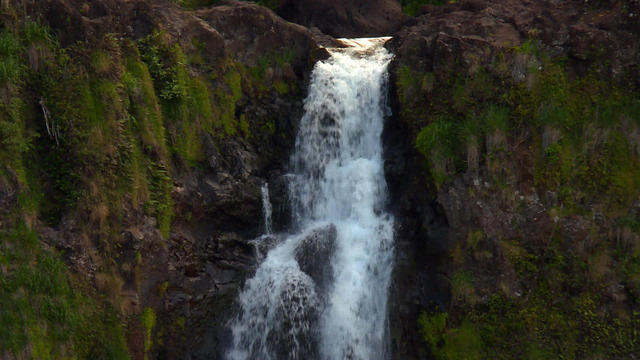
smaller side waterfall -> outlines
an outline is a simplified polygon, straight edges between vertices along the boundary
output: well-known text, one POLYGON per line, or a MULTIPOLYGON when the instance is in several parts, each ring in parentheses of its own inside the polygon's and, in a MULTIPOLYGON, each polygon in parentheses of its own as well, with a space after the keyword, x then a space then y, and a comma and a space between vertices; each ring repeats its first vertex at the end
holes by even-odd
POLYGON ((264 235, 272 235, 272 207, 270 201, 268 183, 266 182, 261 186, 262 204, 263 209, 264 229, 264 235))

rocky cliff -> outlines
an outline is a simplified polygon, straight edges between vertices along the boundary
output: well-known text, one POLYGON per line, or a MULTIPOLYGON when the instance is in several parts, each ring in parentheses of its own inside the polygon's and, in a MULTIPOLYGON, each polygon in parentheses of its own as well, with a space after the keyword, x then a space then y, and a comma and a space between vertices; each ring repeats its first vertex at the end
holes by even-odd
POLYGON ((632 359, 640 350, 636 334, 640 329, 640 147, 640 3, 636 1, 465 1, 439 6, 409 2, 417 17, 403 15, 398 1, 279 1, 271 10, 249 2, 225 1, 189 11, 184 1, 116 0, 4 0, 0 8, 0 358, 119 358, 220 359, 229 336, 225 328, 239 287, 256 266, 255 248, 248 242, 263 231, 260 186, 269 182, 276 230, 285 229, 288 218, 283 182, 311 69, 326 54, 318 44, 335 44, 332 37, 394 35, 388 46, 397 55, 391 67, 390 97, 394 110, 384 129, 385 170, 392 197, 389 205, 396 217, 396 255, 389 321, 395 359, 555 358, 632 359))
MULTIPOLYGON (((276 200, 285 198, 277 185, 292 148, 310 68, 323 54, 308 29, 286 22, 267 9, 251 3, 229 2, 197 11, 187 11, 169 2, 137 1, 50 1, 3 2, 2 53, 3 76, 1 196, 2 206, 2 350, 3 358, 54 358, 70 356, 87 358, 218 358, 226 335, 222 330, 231 312, 235 292, 255 264, 254 248, 247 242, 263 231, 260 185, 269 180, 276 200), (53 280, 39 268, 44 258, 54 264, 53 280), (34 237, 27 250, 22 244, 25 236, 34 237), (113 319, 111 325, 97 326, 105 318, 113 319), (34 296, 38 299, 31 307, 25 301, 34 296), (32 282, 42 280, 46 289, 32 282)), ((285 217, 276 212, 277 228, 285 217)))
POLYGON ((451 5, 422 7, 415 21, 398 32, 390 44, 397 56, 392 71, 395 87, 395 117, 388 127, 387 172, 399 218, 398 259, 390 321, 397 358, 475 359, 488 358, 633 358, 640 350, 635 334, 638 330, 638 210, 640 187, 638 148, 639 71, 638 2, 465 1, 451 5))

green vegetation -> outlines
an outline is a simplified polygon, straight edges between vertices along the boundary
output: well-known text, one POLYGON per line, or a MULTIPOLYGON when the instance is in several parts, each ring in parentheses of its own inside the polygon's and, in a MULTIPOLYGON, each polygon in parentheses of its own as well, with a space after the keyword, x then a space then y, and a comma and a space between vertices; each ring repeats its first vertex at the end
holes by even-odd
POLYGON ((156 324, 156 315, 152 308, 146 307, 142 313, 141 318, 140 318, 142 326, 144 330, 144 345, 145 359, 147 359, 147 353, 150 351, 153 344, 152 337, 152 332, 156 324))
MULTIPOLYGON (((505 163, 512 154, 513 134, 532 134, 528 141, 541 150, 535 153, 534 181, 538 189, 567 189, 562 195, 563 206, 575 212, 584 211, 588 203, 595 201, 605 204, 609 212, 627 208, 630 201, 640 193, 640 161, 637 150, 639 109, 640 97, 599 78, 595 72, 584 77, 571 80, 567 78, 562 62, 540 56, 545 65, 527 70, 530 80, 521 82, 509 82, 483 70, 469 77, 452 74, 441 74, 436 78, 430 73, 421 73, 404 66, 399 66, 396 83, 404 117, 411 126, 421 128, 416 140, 416 146, 428 160, 433 183, 439 187, 454 175, 477 168, 477 163, 485 163, 495 179, 509 179, 508 168, 505 163), (507 83, 500 92, 492 91, 499 81, 507 83), (431 91, 436 86, 438 93, 431 91)), ((535 43, 526 43, 513 51, 534 54, 539 52, 535 43)))
POLYGON ((95 358, 128 359, 128 352, 119 320, 114 310, 104 305, 99 301, 82 295, 73 289, 65 271, 65 266, 57 254, 43 249, 36 234, 23 223, 18 222, 11 229, 0 233, 0 267, 3 273, 0 277, 0 353, 29 358, 44 359, 67 358, 95 358))
POLYGON ((458 148, 455 123, 445 118, 441 118, 423 128, 420 132, 416 141, 416 145, 425 156, 429 159, 431 174, 435 183, 439 187, 451 175, 456 172, 456 151, 458 148))
MULTIPOLYGON (((0 209, 0 357, 128 359, 123 327, 132 311, 122 293, 125 281, 121 271, 137 274, 143 257, 139 251, 135 260, 120 264, 125 241, 122 234, 130 216, 141 212, 156 219, 157 229, 165 239, 169 238, 174 217, 173 178, 177 172, 205 166, 205 137, 214 141, 206 146, 217 146, 231 136, 252 137, 252 130, 265 130, 270 137, 277 132, 272 117, 253 125, 240 110, 247 96, 258 99, 267 96, 296 96, 297 87, 288 81, 294 54, 291 49, 275 49, 251 68, 226 58, 214 65, 204 63, 198 53, 204 46, 194 38, 195 52, 187 55, 165 34, 158 32, 135 42, 108 34, 90 43, 79 43, 63 48, 47 28, 32 21, 23 21, 14 13, 12 21, 0 25, 0 191, 7 206, 0 209), (41 243, 33 229, 41 225, 57 229, 61 224, 72 224, 83 237, 69 241, 81 241, 96 272, 76 278, 72 272, 68 272, 60 254, 41 243)), ((147 334, 143 349, 150 355, 154 315, 149 307, 141 316, 147 334)))
POLYGON ((517 214, 520 210, 513 194, 530 185, 538 195, 554 193, 553 207, 545 216, 556 219, 586 219, 591 228, 576 240, 565 239, 559 224, 541 239, 519 238, 518 220, 513 222, 509 238, 488 238, 481 229, 469 228, 466 239, 461 238, 451 255, 455 271, 450 273, 451 299, 447 312, 425 311, 418 321, 424 342, 436 359, 544 359, 617 359, 640 353, 640 313, 636 307, 640 295, 640 218, 631 205, 640 198, 640 153, 637 146, 640 132, 639 93, 600 75, 596 68, 601 64, 598 59, 585 76, 568 76, 565 59, 553 59, 546 55, 537 41, 530 40, 498 57, 496 62, 467 76, 455 71, 432 74, 402 64, 398 67, 396 81, 403 118, 416 135, 416 147, 424 156, 431 176, 430 183, 439 188, 466 172, 473 172, 490 184, 488 189, 468 187, 471 198, 500 202, 507 212, 517 214), (505 60, 509 55, 532 59, 523 79, 515 79, 505 60), (603 217, 610 227, 596 223, 596 214, 603 217))
POLYGON ((637 335, 640 330, 640 314, 635 305, 640 297, 640 243, 636 226, 640 218, 637 211, 631 211, 629 215, 616 222, 612 233, 591 234, 592 239, 588 245, 580 240, 574 242, 556 235, 542 246, 533 239, 498 240, 498 248, 483 239, 485 235, 476 230, 470 230, 466 242, 460 242, 453 254, 457 271, 451 276, 452 302, 447 313, 430 311, 422 313, 419 323, 424 341, 436 359, 467 359, 470 354, 478 354, 478 359, 607 359, 626 358, 640 351, 640 342, 637 335), (464 345, 453 343, 458 335, 474 348, 458 354, 454 350, 464 345), (491 280, 500 279, 497 284, 479 283, 472 278, 473 273, 491 280), (481 293, 488 298, 479 301, 467 295, 481 293), (483 258, 482 253, 490 254, 483 258))
MULTIPOLYGON (((111 82, 94 79, 82 88, 78 77, 79 65, 71 63, 69 57, 46 28, 33 21, 20 24, 16 32, 6 28, 0 32, 0 156, 0 185, 17 190, 17 201, 3 209, 3 221, 0 225, 0 354, 11 357, 44 359, 65 358, 96 358, 125 359, 129 357, 119 314, 101 297, 89 297, 79 290, 84 284, 72 282, 65 265, 56 252, 44 247, 31 226, 38 216, 49 224, 56 224, 66 212, 80 204, 87 161, 103 161, 101 149, 89 148, 85 142, 92 134, 92 129, 111 130, 104 127, 105 119, 98 113, 105 112, 105 117, 112 116, 105 108, 117 106, 117 91, 111 82)), ((100 76, 106 76, 111 69, 108 57, 103 53, 95 53, 88 65, 100 76)))
POLYGON ((290 84, 280 81, 274 81, 266 75, 268 68, 288 67, 294 55, 291 50, 277 51, 261 58, 256 66, 248 68, 238 63, 227 60, 216 70, 208 70, 203 74, 195 74, 189 69, 186 58, 179 46, 167 44, 162 33, 155 33, 139 41, 139 47, 142 58, 147 65, 161 106, 170 149, 175 159, 189 166, 196 166, 204 161, 204 151, 201 144, 201 135, 206 133, 219 140, 229 136, 242 135, 246 137, 250 135, 249 126, 245 118, 236 114, 237 107, 246 93, 258 98, 269 92, 274 91, 281 95, 286 95, 293 90, 290 84))
POLYGON ((442 5, 450 3, 455 3, 455 0, 401 0, 402 9, 404 13, 413 16, 417 15, 418 12, 422 6, 427 5, 442 5))
MULTIPOLYGON (((600 359, 625 358, 640 351, 640 342, 637 337, 640 326, 640 313, 624 306, 625 297, 630 295, 637 300, 638 279, 640 275, 640 260, 637 249, 630 254, 623 253, 624 249, 617 247, 613 239, 593 250, 590 254, 576 255, 571 247, 556 238, 547 249, 536 248, 524 241, 512 242, 508 254, 510 263, 518 272, 523 293, 515 296, 507 291, 498 291, 487 301, 474 303, 460 302, 447 313, 423 313, 419 320, 425 342, 437 359, 468 359, 469 354, 477 354, 477 359, 600 359), (622 290, 609 291, 619 283, 628 289, 634 289, 627 296, 622 290), (462 352, 455 352, 465 345, 469 347, 462 352), (608 262, 619 264, 612 267, 608 262)), ((471 282, 458 280, 466 286, 473 286, 471 282)), ((454 292, 459 292, 458 285, 454 284, 454 292)))
POLYGON ((423 337, 428 343, 433 355, 439 360, 463 360, 477 360, 482 359, 482 343, 477 330, 473 324, 469 322, 464 322, 459 328, 451 329, 447 328, 447 313, 439 313, 429 316, 425 313, 422 313, 418 320, 423 337))

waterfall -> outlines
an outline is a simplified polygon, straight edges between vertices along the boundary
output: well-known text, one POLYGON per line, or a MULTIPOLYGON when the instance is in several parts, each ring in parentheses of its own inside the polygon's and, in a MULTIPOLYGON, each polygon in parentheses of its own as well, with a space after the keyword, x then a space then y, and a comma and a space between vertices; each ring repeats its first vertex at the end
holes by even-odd
POLYGON ((389 358, 386 313, 388 287, 392 268, 393 240, 393 218, 384 211, 387 193, 383 170, 381 135, 384 117, 389 111, 386 102, 387 66, 393 56, 382 46, 388 38, 342 40, 347 48, 329 49, 331 58, 317 63, 314 69, 292 158, 289 188, 294 224, 290 234, 275 235, 278 239, 239 295, 239 313, 231 325, 233 344, 227 354, 229 359, 279 359, 373 360, 389 358))
POLYGON ((268 183, 264 183, 261 188, 262 203, 263 211, 264 227, 265 235, 272 235, 272 207, 270 201, 269 194, 268 183))

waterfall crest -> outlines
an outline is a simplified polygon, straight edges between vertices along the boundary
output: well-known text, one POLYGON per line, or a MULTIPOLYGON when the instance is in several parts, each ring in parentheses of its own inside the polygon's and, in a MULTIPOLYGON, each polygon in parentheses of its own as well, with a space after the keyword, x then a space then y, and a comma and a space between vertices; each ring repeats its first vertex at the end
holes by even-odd
POLYGON ((347 48, 329 49, 332 57, 315 65, 291 162, 292 173, 289 187, 293 218, 292 234, 280 234, 278 243, 271 248, 257 270, 255 276, 247 281, 239 297, 240 312, 232 324, 233 344, 227 355, 231 359, 351 359, 374 360, 388 357, 386 314, 388 285, 392 268, 393 238, 393 218, 384 211, 387 193, 383 170, 381 137, 384 117, 389 111, 386 101, 387 68, 392 56, 382 45, 388 38, 342 40, 347 48))

